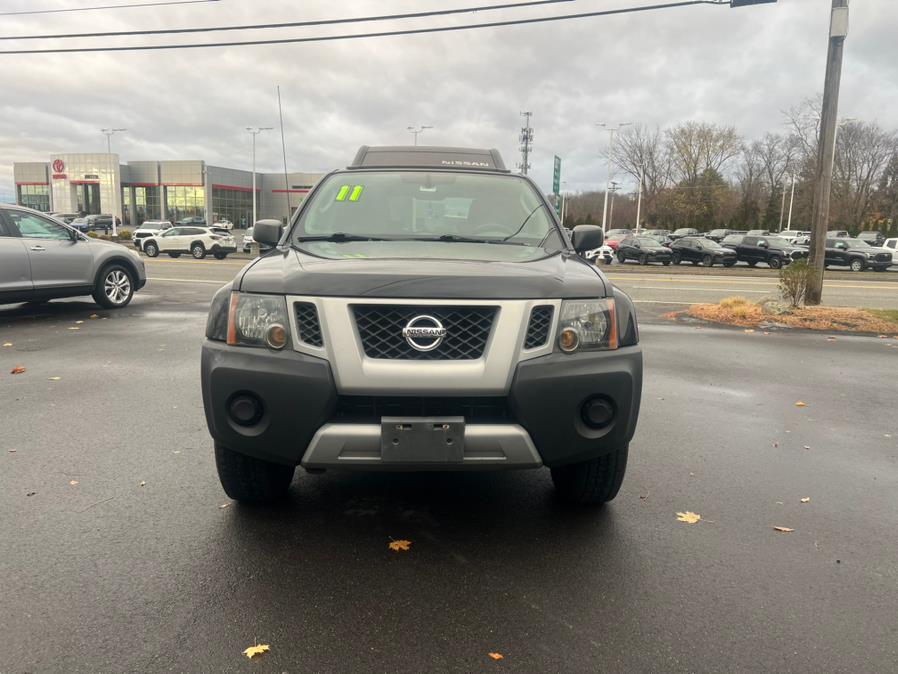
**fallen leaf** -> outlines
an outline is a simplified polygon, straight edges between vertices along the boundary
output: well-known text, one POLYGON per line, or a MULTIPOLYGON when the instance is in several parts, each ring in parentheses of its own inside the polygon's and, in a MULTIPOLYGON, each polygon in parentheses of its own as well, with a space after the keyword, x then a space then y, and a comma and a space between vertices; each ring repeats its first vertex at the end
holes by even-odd
POLYGON ((9 449, 8 452, 11 453, 16 453, 17 451, 17 449, 9 449))
POLYGON ((677 512, 677 521, 684 522, 688 524, 695 524, 701 520, 701 516, 697 514, 690 511, 684 512, 677 512))
POLYGON ((33 491, 25 493, 27 497, 30 497, 36 495, 36 492, 33 491))
POLYGON ((70 480, 69 483, 71 486, 75 486, 79 484, 79 481, 77 480, 70 480))
POLYGON ((24 373, 26 372, 26 368, 21 366, 15 366, 11 372, 11 374, 15 375, 24 373))
POLYGON ((141 481, 138 486, 141 487, 147 486, 145 481, 141 481))
POLYGON ((768 331, 764 331, 763 334, 765 335, 769 335, 772 334, 768 331))
POLYGON ((96 314, 91 314, 89 318, 93 320, 97 319, 100 317, 96 314))
POLYGON ((795 404, 796 407, 806 407, 807 405, 805 402, 801 401, 797 401, 795 404))
POLYGON ((802 503, 809 503, 811 499, 809 498, 811 497, 803 497, 805 498, 801 498, 800 501, 802 503))
POLYGON ((891 438, 892 436, 892 435, 887 433, 883 435, 885 436, 883 437, 887 438, 891 438))
POLYGON ((496 661, 504 659, 504 657, 501 653, 495 652, 492 652, 488 653, 489 657, 496 661))
POLYGON ((1 346, 6 347, 12 347, 13 345, 14 344, 10 342, 6 342, 1 346))
POLYGON ((82 324, 85 322, 82 320, 80 320, 75 322, 77 326, 78 325, 82 324))
POLYGON ((794 530, 795 529, 786 527, 774 526, 773 529, 778 532, 786 533, 790 533, 794 531, 794 530))
POLYGON ((886 335, 878 335, 879 339, 886 339, 889 337, 886 335))
POLYGON ((745 329, 744 332, 747 333, 753 333, 756 331, 753 329, 745 329))
POLYGON ((231 504, 229 503, 224 503, 217 507, 220 509, 224 509, 230 507, 231 504))
POLYGON ((405 540, 394 540, 389 543, 389 549, 395 551, 410 551, 411 541, 405 540))
POLYGON ((805 445, 802 447, 806 450, 810 450, 811 449, 810 446, 806 445, 805 445))
POLYGON ((61 381, 62 378, 58 376, 53 376, 55 377, 49 377, 48 380, 51 381, 61 381))
POLYGON ((641 500, 646 500, 648 497, 648 495, 640 495, 639 498, 641 500))
POLYGON ((774 448, 777 448, 778 446, 778 442, 774 442, 773 445, 774 448))
POLYGON ((258 644, 248 648, 243 651, 244 655, 251 659, 255 656, 270 651, 270 646, 267 644, 258 644))
POLYGON ((67 329, 71 331, 75 331, 80 330, 80 328, 76 326, 69 326, 67 329))
POLYGON ((837 338, 834 336, 828 336, 826 339, 829 341, 836 341, 837 338))

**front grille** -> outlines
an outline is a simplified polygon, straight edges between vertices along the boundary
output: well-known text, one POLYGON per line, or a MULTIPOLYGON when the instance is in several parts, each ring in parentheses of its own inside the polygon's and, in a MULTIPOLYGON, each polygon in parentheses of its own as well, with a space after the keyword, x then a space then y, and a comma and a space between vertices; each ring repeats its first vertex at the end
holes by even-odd
POLYGON ((525 349, 532 349, 545 345, 548 340, 554 312, 554 307, 550 305, 536 306, 532 309, 525 341, 525 349))
POLYGON ((876 254, 875 260, 880 262, 891 261, 892 257, 893 256, 889 253, 878 253, 880 254, 876 254))
POLYGON ((496 313, 496 307, 467 306, 447 307, 392 305, 354 305, 353 309, 357 328, 366 356, 378 359, 409 360, 471 360, 480 358, 484 353, 496 313), (446 335, 440 345, 430 351, 418 351, 407 342, 402 331, 414 318, 427 315, 438 320, 446 330, 446 335))
POLYGON ((134 236, 136 237, 134 238, 146 238, 152 236, 152 234, 148 232, 136 232, 134 236))
POLYGON ((363 396, 338 396, 333 421, 347 423, 380 423, 382 417, 398 417, 402 418, 463 416, 467 423, 491 423, 506 422, 514 420, 505 397, 478 397, 448 398, 363 396))
POLYGON ((314 347, 323 347, 324 343, 317 308, 313 303, 305 302, 298 302, 294 305, 300 341, 314 347))

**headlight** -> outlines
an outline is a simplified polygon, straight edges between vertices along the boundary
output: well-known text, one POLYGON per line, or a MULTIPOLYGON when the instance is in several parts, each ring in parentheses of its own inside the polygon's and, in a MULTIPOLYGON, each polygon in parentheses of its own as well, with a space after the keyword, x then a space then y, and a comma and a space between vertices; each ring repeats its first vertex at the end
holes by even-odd
POLYGON ((267 346, 273 349, 283 349, 289 340, 286 298, 282 296, 250 294, 246 293, 232 292, 228 320, 227 344, 231 345, 252 346, 267 346))
POLYGON ((566 300, 562 302, 560 319, 558 328, 557 343, 560 350, 567 353, 572 353, 582 350, 602 350, 618 348, 618 339, 614 299, 608 298, 599 300, 566 300))

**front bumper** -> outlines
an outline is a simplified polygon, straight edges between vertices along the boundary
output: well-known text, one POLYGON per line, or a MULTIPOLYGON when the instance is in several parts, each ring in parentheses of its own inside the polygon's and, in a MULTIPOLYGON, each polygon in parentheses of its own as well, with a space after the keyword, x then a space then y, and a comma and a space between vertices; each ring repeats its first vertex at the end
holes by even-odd
MULTIPOLYGON (((594 458, 618 449, 633 437, 640 406, 643 356, 638 345, 605 352, 586 352, 573 355, 555 353, 518 363, 507 397, 510 418, 497 422, 465 421, 465 455, 461 461, 438 463, 382 464, 380 453, 380 418, 350 424, 336 418, 339 397, 329 362, 293 351, 275 352, 262 349, 234 347, 208 339, 203 346, 201 372, 204 405, 208 429, 217 441, 235 451, 269 461, 313 468, 340 467, 459 470, 474 468, 518 468, 560 465, 594 458), (227 405, 234 395, 250 392, 262 402, 263 415, 253 427, 242 427, 230 418, 227 405), (615 412, 613 421, 601 430, 588 427, 581 417, 581 404, 597 395, 609 400, 615 412)), ((471 398, 483 395, 471 390, 471 398)))

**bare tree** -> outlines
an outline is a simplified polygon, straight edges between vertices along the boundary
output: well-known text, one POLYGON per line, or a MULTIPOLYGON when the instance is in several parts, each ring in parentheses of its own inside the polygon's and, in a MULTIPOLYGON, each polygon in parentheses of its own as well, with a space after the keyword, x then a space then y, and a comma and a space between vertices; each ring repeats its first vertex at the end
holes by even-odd
POLYGON ((854 229, 861 229, 872 210, 874 193, 887 166, 898 148, 898 135, 893 131, 885 131, 874 122, 846 121, 840 126, 837 141, 833 186, 834 218, 845 226, 854 229))
POLYGON ((653 130, 641 125, 636 125, 621 132, 615 143, 612 158, 613 163, 631 176, 638 182, 644 166, 644 178, 643 197, 646 213, 650 213, 659 192, 667 186, 670 178, 670 159, 665 146, 662 131, 657 127, 653 130))
POLYGON ((667 137, 673 175, 681 183, 688 185, 696 185, 703 174, 709 171, 720 173, 727 162, 738 155, 742 148, 742 140, 733 126, 723 127, 713 124, 690 121, 667 131, 667 137))

